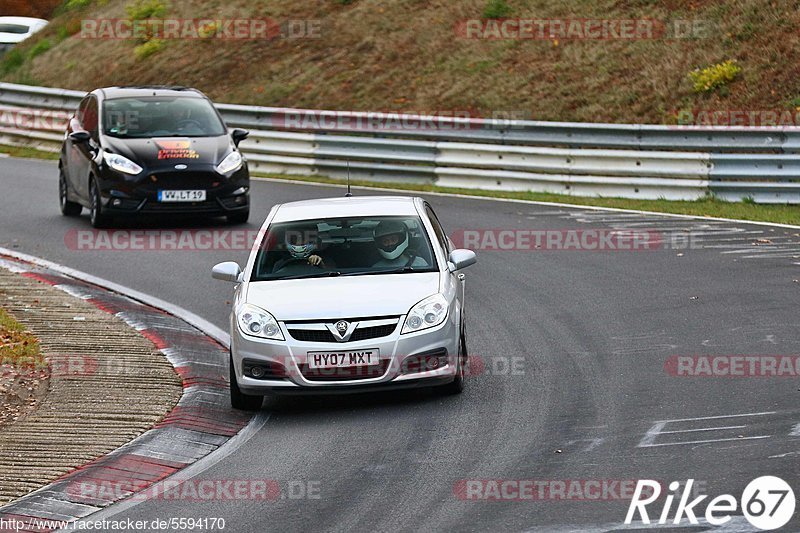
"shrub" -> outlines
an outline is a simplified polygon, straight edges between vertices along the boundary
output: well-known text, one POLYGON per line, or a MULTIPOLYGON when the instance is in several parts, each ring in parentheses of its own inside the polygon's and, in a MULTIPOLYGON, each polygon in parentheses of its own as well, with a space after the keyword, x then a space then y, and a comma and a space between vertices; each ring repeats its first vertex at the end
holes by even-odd
POLYGON ((142 60, 156 53, 164 48, 165 42, 160 39, 151 39, 146 42, 136 46, 134 49, 134 54, 137 60, 142 60))
POLYGON ((126 12, 129 17, 134 20, 144 20, 162 17, 166 14, 167 6, 160 0, 136 0, 136 1, 126 6, 126 12))
POLYGON ((730 60, 717 64, 701 69, 697 69, 689 73, 689 77, 693 84, 693 88, 695 92, 700 93, 710 92, 731 82, 739 75, 742 69, 738 66, 734 60, 730 60))

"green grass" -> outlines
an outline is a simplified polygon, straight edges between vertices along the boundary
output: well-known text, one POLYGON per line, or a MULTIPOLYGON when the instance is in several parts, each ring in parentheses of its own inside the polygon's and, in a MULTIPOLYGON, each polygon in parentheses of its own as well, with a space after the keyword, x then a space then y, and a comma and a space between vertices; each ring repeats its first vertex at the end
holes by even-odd
POLYGON ((44 151, 29 147, 4 145, 0 145, 0 153, 6 154, 13 157, 42 159, 53 160, 59 160, 59 153, 44 151))
MULTIPOLYGON (((796 225, 800 225, 800 206, 756 204, 748 202, 728 202, 711 197, 694 201, 644 200, 603 197, 583 197, 537 192, 510 192, 444 187, 429 185, 351 180, 351 185, 357 186, 386 188, 403 191, 435 192, 485 197, 514 199, 531 201, 560 203, 658 212, 665 213, 736 219, 796 225)), ((279 179, 331 184, 344 186, 346 181, 320 176, 294 176, 252 173, 253 175, 279 179)))
POLYGON ((38 368, 46 367, 46 363, 41 355, 37 338, 31 333, 9 313, 4 308, 0 307, 0 364, 9 364, 17 366, 32 366, 38 368))

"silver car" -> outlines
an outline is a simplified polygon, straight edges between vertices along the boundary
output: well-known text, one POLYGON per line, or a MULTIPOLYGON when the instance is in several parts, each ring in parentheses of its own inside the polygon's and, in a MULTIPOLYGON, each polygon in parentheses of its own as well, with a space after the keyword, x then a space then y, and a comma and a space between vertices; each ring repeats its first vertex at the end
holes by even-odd
POLYGON ((419 197, 347 197, 293 202, 272 207, 243 271, 235 262, 220 263, 212 269, 213 278, 237 283, 231 316, 230 389, 233 408, 251 410, 260 408, 264 395, 349 392, 438 385, 451 394, 463 390, 467 360, 463 269, 477 261, 473 250, 454 249, 430 205, 419 197))

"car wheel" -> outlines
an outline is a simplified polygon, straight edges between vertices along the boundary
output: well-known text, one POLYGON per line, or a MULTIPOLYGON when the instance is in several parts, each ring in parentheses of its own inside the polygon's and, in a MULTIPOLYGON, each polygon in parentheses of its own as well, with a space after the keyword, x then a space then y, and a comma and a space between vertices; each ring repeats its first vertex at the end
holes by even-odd
POLYGON ((91 180, 90 185, 90 195, 91 199, 90 216, 90 220, 93 227, 98 229, 108 227, 111 221, 110 217, 102 213, 102 207, 99 189, 98 188, 94 180, 91 180))
POLYGON ((249 216, 249 209, 242 212, 234 213, 236 214, 227 215, 227 219, 228 223, 233 224, 243 224, 248 222, 249 216))
POLYGON ((59 203, 61 212, 63 216, 74 217, 80 215, 82 211, 82 207, 79 203, 73 202, 68 200, 66 178, 62 168, 59 168, 59 203))
POLYGON ((263 397, 261 396, 248 395, 241 392, 238 385, 232 358, 229 358, 229 365, 230 389, 230 396, 231 404, 234 409, 248 411, 256 411, 260 409, 263 403, 263 397))
POLYGON ((466 370, 468 363, 468 354, 466 344, 466 337, 465 332, 462 332, 459 339, 458 359, 457 366, 456 377, 452 382, 442 386, 443 393, 451 395, 459 394, 464 390, 466 370))

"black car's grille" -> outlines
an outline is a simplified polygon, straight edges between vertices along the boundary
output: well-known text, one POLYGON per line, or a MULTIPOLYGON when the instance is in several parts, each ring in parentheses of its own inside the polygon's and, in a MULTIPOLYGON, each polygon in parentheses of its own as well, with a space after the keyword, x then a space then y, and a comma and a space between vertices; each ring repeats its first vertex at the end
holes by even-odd
POLYGON ((300 365, 300 370, 304 378, 310 381, 348 381, 370 379, 378 378, 384 375, 390 363, 389 359, 381 361, 379 365, 365 366, 357 366, 337 368, 310 369, 307 364, 300 365))
POLYGON ((216 211, 221 211, 219 203, 215 200, 208 200, 200 202, 160 202, 147 200, 141 211, 154 212, 171 212, 169 213, 184 212, 189 213, 193 212, 216 211))
POLYGON ((187 190, 202 189, 213 189, 221 185, 223 181, 222 177, 214 172, 202 171, 187 171, 183 172, 155 172, 149 176, 149 181, 143 184, 142 189, 152 192, 155 192, 160 189, 183 189, 187 190))
MULTIPOLYGON (((289 329, 289 334, 296 340, 306 342, 313 342, 334 343, 339 342, 329 330, 319 330, 289 329)), ((389 324, 387 325, 373 326, 361 328, 357 328, 350 337, 349 342, 365 340, 383 337, 390 335, 396 328, 396 324, 389 324)))

